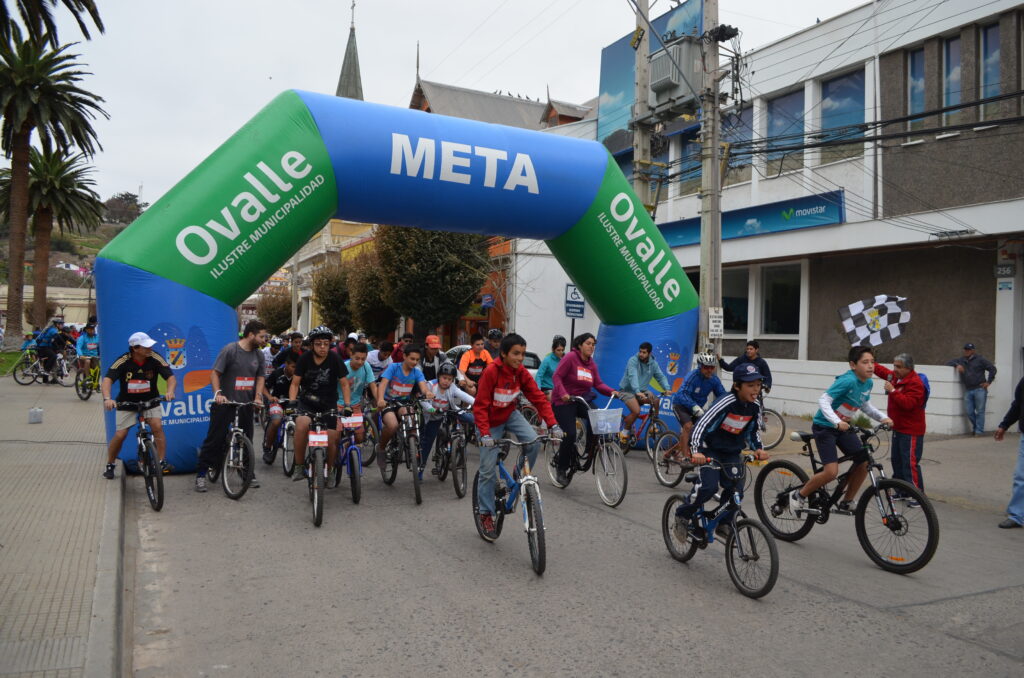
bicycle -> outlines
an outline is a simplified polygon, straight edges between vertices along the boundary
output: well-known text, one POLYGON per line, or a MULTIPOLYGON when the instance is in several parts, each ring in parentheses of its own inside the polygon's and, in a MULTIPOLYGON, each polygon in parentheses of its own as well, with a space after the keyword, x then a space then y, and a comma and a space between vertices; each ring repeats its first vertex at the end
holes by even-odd
POLYGON ((3 376, 13 376, 16 370, 20 368, 24 370, 31 366, 37 359, 37 355, 35 347, 33 346, 22 351, 18 359, 14 361, 3 376))
MULTIPOLYGON (((845 493, 847 480, 852 468, 808 497, 808 508, 804 511, 791 509, 789 503, 790 491, 803 487, 809 476, 799 465, 787 460, 773 460, 762 469, 755 483, 755 504, 758 515, 775 537, 781 540, 793 542, 805 537, 816 524, 825 524, 832 513, 854 516, 857 536, 862 549, 876 565, 890 572, 906 574, 920 570, 931 560, 937 548, 939 537, 939 525, 933 506, 926 496, 910 483, 885 477, 883 466, 874 459, 877 434, 887 428, 879 425, 875 430, 852 427, 860 438, 866 453, 870 485, 863 491, 853 511, 841 509, 838 504, 845 493), (877 509, 878 522, 869 524, 869 507, 877 509)), ((812 433, 793 431, 791 440, 804 443, 802 454, 810 458, 813 473, 817 473, 823 466, 817 458, 812 433)), ((845 455, 837 459, 839 463, 852 460, 854 455, 845 455)))
POLYGON ((271 465, 275 462, 278 449, 282 452, 282 471, 286 477, 292 477, 294 470, 294 448, 295 414, 294 402, 281 399, 277 403, 282 409, 282 420, 276 432, 274 440, 270 448, 270 455, 264 458, 264 464, 271 465))
POLYGON ((226 451, 220 468, 209 468, 208 479, 214 483, 220 481, 226 496, 235 500, 241 499, 249 488, 254 474, 255 459, 252 441, 245 434, 240 423, 240 410, 255 404, 230 401, 226 401, 220 405, 233 408, 233 421, 227 433, 228 442, 226 451))
POLYGON ((80 369, 76 371, 75 384, 76 394, 81 400, 86 401, 90 398, 93 392, 100 390, 100 370, 98 362, 90 366, 88 370, 82 370, 80 369))
MULTIPOLYGON (((548 442, 548 436, 539 436, 530 443, 522 443, 506 438, 496 441, 499 451, 496 463, 497 477, 495 482, 494 523, 495 539, 500 535, 505 515, 514 512, 520 496, 524 497, 522 512, 524 530, 527 536, 533 570, 538 575, 542 575, 546 568, 545 526, 539 484, 530 467, 525 450, 521 449, 513 474, 509 474, 503 464, 512 445, 522 448, 533 442, 544 444, 548 442)), ((480 471, 474 477, 472 503, 474 522, 479 535, 486 541, 491 541, 485 534, 480 517, 479 494, 480 471)))
POLYGON ((361 446, 361 453, 362 463, 364 467, 368 467, 375 461, 377 452, 376 449, 379 438, 379 430, 377 425, 376 408, 369 398, 364 397, 361 404, 361 410, 363 413, 364 440, 361 446))
MULTIPOLYGON (((706 549, 708 545, 715 542, 716 534, 725 540, 725 556, 727 571, 733 583, 742 594, 751 598, 760 598, 772 590, 777 580, 779 564, 777 546, 771 532, 758 521, 748 518, 741 508, 742 492, 739 487, 724 501, 718 493, 719 506, 709 512, 700 506, 688 522, 676 515, 676 509, 696 498, 702 486, 701 473, 691 470, 684 478, 694 485, 690 495, 672 494, 665 503, 662 516, 662 531, 665 544, 671 556, 679 562, 686 562, 692 558, 698 549, 706 549), (767 565, 763 562, 767 557, 767 565)), ((708 459, 707 466, 722 469, 722 465, 714 459, 708 459)), ((755 455, 747 454, 742 456, 745 463, 753 462, 755 455)), ((744 464, 744 477, 748 473, 744 464)))
POLYGON ((139 402, 116 402, 116 409, 122 411, 136 411, 137 423, 136 437, 137 443, 137 465, 143 476, 149 502, 154 511, 161 511, 164 501, 163 474, 155 449, 153 434, 143 415, 145 411, 155 407, 165 400, 162 396, 147 401, 139 402))
MULTIPOLYGON (((311 425, 308 434, 304 466, 312 512, 314 526, 320 527, 323 519, 324 493, 328 471, 327 464, 327 454, 329 442, 328 430, 323 420, 329 416, 334 416, 336 412, 328 411, 302 414, 311 418, 311 425)), ((292 478, 297 481, 303 478, 292 478)))
POLYGON ((398 466, 403 460, 412 477, 415 502, 418 505, 422 503, 421 482, 419 471, 419 403, 422 398, 414 397, 408 400, 389 399, 385 408, 381 412, 381 418, 387 411, 394 411, 398 418, 399 428, 389 442, 387 449, 382 451, 386 462, 380 468, 384 483, 392 486, 397 475, 398 466))
POLYGON ((660 396, 654 396, 654 402, 642 404, 639 414, 628 431, 629 435, 628 440, 624 442, 620 438, 619 442, 623 455, 628 454, 630 450, 642 441, 650 460, 654 461, 654 449, 657 438, 670 430, 660 419, 660 396))
POLYGON ((764 406, 764 390, 758 395, 758 401, 761 408, 762 415, 758 421, 758 427, 763 449, 767 451, 773 449, 781 442, 785 435, 786 429, 786 424, 784 419, 780 413, 764 406))
POLYGON ((65 387, 73 386, 75 380, 70 378, 70 370, 62 352, 56 352, 54 367, 48 373, 43 364, 43 358, 37 354, 32 355, 26 352, 15 366, 12 375, 17 383, 21 385, 29 385, 45 376, 65 387), (27 363, 30 358, 32 363, 27 363))
MULTIPOLYGON (((609 408, 615 397, 610 398, 605 408, 592 408, 586 400, 578 396, 573 396, 574 400, 587 406, 590 428, 595 441, 592 449, 588 453, 586 443, 587 427, 577 418, 576 454, 572 460, 567 478, 570 483, 575 473, 591 471, 595 477, 600 498, 605 505, 613 508, 619 506, 624 499, 628 485, 628 474, 624 458, 617 439, 620 421, 620 411, 609 408)), ((560 487, 557 478, 557 445, 545 445, 544 454, 549 457, 547 465, 550 480, 556 487, 560 487)))
POLYGON ((459 499, 463 498, 466 493, 467 470, 466 459, 466 435, 464 426, 459 416, 470 410, 463 409, 447 410, 437 435, 436 450, 434 456, 434 471, 439 481, 444 482, 451 471, 455 493, 459 499))
POLYGON ((340 416, 343 432, 338 441, 339 453, 334 467, 335 481, 334 486, 339 487, 346 470, 350 479, 350 490, 353 503, 358 504, 361 498, 362 452, 360 445, 356 440, 356 432, 361 426, 365 427, 365 420, 360 412, 348 417, 340 416))

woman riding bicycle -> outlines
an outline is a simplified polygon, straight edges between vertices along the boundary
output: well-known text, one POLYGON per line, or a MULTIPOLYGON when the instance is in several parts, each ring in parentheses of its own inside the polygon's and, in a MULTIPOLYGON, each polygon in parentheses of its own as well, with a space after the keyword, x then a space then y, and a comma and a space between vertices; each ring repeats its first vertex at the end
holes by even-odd
POLYGON ((88 323, 77 341, 76 348, 78 356, 79 370, 86 371, 99 365, 99 349, 100 347, 99 338, 94 325, 88 323))
MULTIPOLYGON (((715 401, 694 426, 690 442, 690 460, 699 467, 712 458, 718 465, 702 466, 699 471, 701 475, 701 489, 698 495, 676 510, 676 517, 685 522, 676 529, 682 529, 702 505, 714 496, 721 487, 722 504, 726 504, 737 488, 742 496, 745 469, 742 454, 750 436, 757 460, 766 460, 768 455, 762 448, 757 425, 760 412, 758 401, 763 378, 753 363, 740 366, 733 374, 732 390, 715 401)), ((729 515, 722 522, 729 524, 729 515)))

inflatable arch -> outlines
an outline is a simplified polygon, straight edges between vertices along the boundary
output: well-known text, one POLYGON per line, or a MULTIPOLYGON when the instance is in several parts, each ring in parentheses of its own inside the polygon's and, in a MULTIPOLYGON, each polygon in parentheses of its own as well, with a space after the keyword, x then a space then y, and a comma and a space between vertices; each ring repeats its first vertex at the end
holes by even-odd
MULTIPOLYGON (((696 332, 697 297, 689 281, 607 150, 599 143, 306 92, 286 91, 275 99, 100 252, 96 264, 98 314, 105 342, 104 368, 127 347, 127 337, 136 330, 150 333, 178 376, 177 400, 164 405, 169 461, 180 471, 192 470, 207 426, 210 399, 209 371, 220 347, 237 338, 236 307, 332 218, 544 240, 602 320, 596 358, 602 375, 614 385, 640 341, 653 342, 656 358, 671 379, 682 376, 690 360, 696 332)), ((535 350, 546 351, 549 338, 533 337, 535 350)), ((135 459, 130 437, 121 456, 135 459)), ((107 413, 107 436, 113 433, 113 413, 107 413)))

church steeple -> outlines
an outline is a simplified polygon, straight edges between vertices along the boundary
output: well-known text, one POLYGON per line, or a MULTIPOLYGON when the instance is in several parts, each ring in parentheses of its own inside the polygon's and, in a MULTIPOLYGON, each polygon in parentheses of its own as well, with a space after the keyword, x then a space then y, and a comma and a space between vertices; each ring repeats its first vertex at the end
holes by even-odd
POLYGON ((336 96, 363 100, 363 94, 356 41, 354 17, 355 5, 355 0, 353 0, 351 8, 352 16, 349 35, 337 88, 336 96))

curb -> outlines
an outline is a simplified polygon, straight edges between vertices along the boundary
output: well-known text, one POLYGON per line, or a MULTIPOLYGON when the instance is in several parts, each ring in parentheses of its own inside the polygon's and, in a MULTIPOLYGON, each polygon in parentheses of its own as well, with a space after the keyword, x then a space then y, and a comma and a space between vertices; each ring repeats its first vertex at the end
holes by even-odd
POLYGON ((120 676, 122 664, 122 600, 124 525, 124 503, 126 484, 126 475, 123 468, 116 483, 108 483, 105 496, 103 524, 97 560, 97 571, 83 674, 84 678, 111 678, 120 676))

